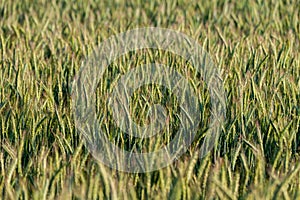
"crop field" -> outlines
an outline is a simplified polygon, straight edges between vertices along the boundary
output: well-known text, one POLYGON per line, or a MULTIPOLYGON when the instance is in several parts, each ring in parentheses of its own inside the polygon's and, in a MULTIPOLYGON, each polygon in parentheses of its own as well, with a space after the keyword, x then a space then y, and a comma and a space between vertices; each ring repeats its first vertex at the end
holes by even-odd
MULTIPOLYGON (((0 0, 0 199, 277 199, 300 199, 300 0, 294 0, 203 0, 199 1, 181 0, 150 1, 132 0, 69 0, 0 0), (158 84, 146 84, 135 89, 128 101, 128 112, 116 109, 114 114, 128 117, 140 126, 152 124, 153 105, 160 104, 164 109, 163 115, 166 119, 164 124, 155 124, 155 129, 160 125, 164 127, 155 137, 141 138, 125 133, 113 116, 114 107, 108 108, 107 99, 122 76, 142 65, 153 63, 163 63, 186 79, 199 102, 200 108, 196 113, 198 119, 193 141, 181 155, 175 156, 172 163, 156 169, 143 172, 123 170, 103 163, 93 154, 85 136, 76 125, 76 102, 74 98, 74 84, 87 60, 92 57, 104 41, 120 33, 145 27, 158 27, 184 34, 195 41, 209 55, 217 70, 224 89, 226 114, 218 135, 209 152, 201 157, 201 145, 210 134, 213 103, 208 83, 189 61, 169 51, 157 49, 138 49, 121 55, 106 67, 94 93, 95 100, 92 106, 98 120, 101 132, 112 143, 125 151, 138 153, 155 152, 171 142, 180 128, 182 110, 179 104, 180 100, 171 90, 158 84)), ((117 165, 121 163, 114 151, 108 151, 101 145, 95 149, 117 165)), ((90 123, 82 124, 89 129, 90 123)), ((137 167, 141 163, 130 163, 137 167)))

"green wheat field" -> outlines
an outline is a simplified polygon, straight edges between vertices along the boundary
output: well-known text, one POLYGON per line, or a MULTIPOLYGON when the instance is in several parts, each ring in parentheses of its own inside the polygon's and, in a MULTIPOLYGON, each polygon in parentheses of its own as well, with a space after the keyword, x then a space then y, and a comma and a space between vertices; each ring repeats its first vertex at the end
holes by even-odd
POLYGON ((300 199, 300 0, 210 0, 192 1, 178 0, 152 1, 130 0, 95 0, 91 1, 77 0, 0 0, 0 199, 268 199, 300 199), (130 52, 116 60, 108 67, 95 92, 97 97, 95 108, 102 128, 112 142, 124 149, 130 150, 134 147, 137 152, 154 151, 171 141, 178 127, 178 100, 169 90, 157 85, 146 85, 136 90, 130 101, 131 116, 139 125, 149 124, 148 110, 153 103, 160 103, 167 109, 169 124, 160 137, 149 139, 139 139, 122 133, 115 123, 105 105, 105 99, 120 76, 136 66, 153 62, 165 63, 183 75, 193 87, 202 105, 198 130, 195 139, 186 152, 167 167, 148 173, 126 173, 112 169, 97 161, 91 154, 85 145, 81 134, 75 127, 74 115, 72 111, 72 84, 83 63, 93 52, 101 42, 119 33, 142 27, 159 27, 171 29, 183 33, 197 41, 210 56, 220 71, 226 93, 226 117, 219 138, 212 151, 203 158, 199 158, 199 149, 208 129, 210 113, 210 96, 201 76, 183 59, 169 52, 154 50, 130 52))

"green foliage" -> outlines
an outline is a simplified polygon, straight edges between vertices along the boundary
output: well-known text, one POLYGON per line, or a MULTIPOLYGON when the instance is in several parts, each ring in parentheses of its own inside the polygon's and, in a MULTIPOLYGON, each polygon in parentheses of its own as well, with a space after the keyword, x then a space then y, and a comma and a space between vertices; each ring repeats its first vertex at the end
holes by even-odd
MULTIPOLYGON (((300 59, 299 55, 300 43, 300 2, 296 0, 278 1, 274 0, 208 1, 149 1, 133 0, 125 1, 95 0, 90 2, 81 0, 26 0, 22 1, 0 0, 0 7, 0 199, 78 199, 271 199, 300 199, 300 193, 300 138, 300 59), (187 153, 170 166, 154 172, 142 174, 128 174, 109 169, 95 160, 84 145, 79 134, 75 129, 73 116, 71 110, 71 85, 83 62, 102 41, 115 34, 131 29, 146 26, 156 26, 178 30, 197 40, 211 56, 221 71, 227 95, 227 118, 218 144, 211 153, 202 159, 198 159, 198 149, 207 128, 209 97, 201 80, 181 59, 164 52, 136 52, 135 56, 127 55, 114 62, 106 73, 107 80, 100 83, 97 92, 97 109, 104 109, 102 97, 109 92, 115 78, 132 67, 158 60, 170 65, 188 78, 196 91, 203 106, 199 131, 197 138, 187 153)), ((159 87, 147 86, 133 96, 131 104, 139 124, 148 123, 147 110, 152 102, 165 102, 165 107, 169 110, 170 124, 175 124, 159 141, 139 141, 123 136, 117 142, 120 147, 128 148, 127 144, 138 144, 142 148, 145 144, 154 150, 170 140, 176 126, 176 98, 159 87)), ((119 132, 110 116, 106 116, 103 127, 113 140, 119 132)))

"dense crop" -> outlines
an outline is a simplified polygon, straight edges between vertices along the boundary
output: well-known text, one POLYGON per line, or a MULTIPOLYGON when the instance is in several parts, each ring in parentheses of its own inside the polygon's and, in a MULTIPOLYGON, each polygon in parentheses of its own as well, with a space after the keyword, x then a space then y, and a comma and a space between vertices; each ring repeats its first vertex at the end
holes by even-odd
MULTIPOLYGON (((300 199, 300 193, 300 27, 300 2, 296 0, 258 0, 254 1, 248 0, 235 1, 225 0, 197 1, 171 0, 160 2, 156 0, 144 2, 139 0, 119 1, 101 0, 88 1, 30 0, 19 1, 11 0, 0 0, 0 199, 54 199, 74 198, 87 199, 235 199, 300 199), (96 106, 100 115, 104 105, 102 100, 109 91, 113 81, 118 75, 139 64, 144 64, 154 60, 166 63, 188 78, 196 90, 203 107, 199 129, 197 137, 190 149, 170 166, 150 173, 125 173, 110 169, 93 158, 83 143, 79 132, 75 129, 72 111, 72 83, 79 70, 82 63, 102 41, 115 34, 135 28, 150 26, 164 27, 182 32, 194 39, 209 53, 221 72, 227 96, 227 117, 218 143, 210 154, 200 160, 198 156, 198 148, 206 131, 209 114, 209 96, 202 81, 183 60, 167 52, 151 51, 147 52, 141 51, 126 55, 113 63, 106 73, 107 79, 100 82, 97 91, 98 98, 96 106)), ((131 101, 133 117, 139 124, 148 123, 146 115, 148 104, 160 102, 169 110, 171 129, 161 138, 160 145, 169 141, 178 121, 176 117, 176 98, 168 91, 154 85, 148 85, 136 91, 131 101)), ((129 148, 136 143, 141 150, 153 145, 153 140, 141 141, 125 136, 117 144, 124 148, 129 148)), ((104 119, 102 127, 114 140, 119 131, 108 114, 104 119)))

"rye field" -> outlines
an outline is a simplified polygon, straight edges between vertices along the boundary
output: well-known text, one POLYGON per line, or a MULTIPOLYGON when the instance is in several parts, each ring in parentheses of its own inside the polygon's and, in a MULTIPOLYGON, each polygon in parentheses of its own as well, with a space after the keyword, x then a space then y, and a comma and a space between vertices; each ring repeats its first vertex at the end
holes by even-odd
MULTIPOLYGON (((22 0, 0 0, 0 199, 300 199, 300 0, 220 0, 202 1, 168 0, 163 1, 119 0, 22 0), (176 158, 170 165, 145 173, 124 172, 107 166, 94 157, 83 139, 84 135, 76 128, 74 112, 73 84, 84 63, 103 41, 117 34, 142 27, 159 27, 180 32, 195 40, 210 56, 220 74, 226 97, 226 116, 218 137, 211 150, 203 157, 199 156, 199 150, 210 129, 211 98, 205 82, 192 66, 181 57, 166 51, 154 49, 132 51, 122 55, 107 67, 95 91, 96 100, 94 107, 99 119, 99 125, 112 143, 127 151, 142 152, 155 151, 172 141, 180 123, 178 99, 171 91, 159 85, 149 84, 136 89, 130 99, 130 117, 140 126, 151 123, 149 112, 152 104, 161 104, 165 109, 168 122, 160 135, 146 139, 124 134, 106 106, 106 99, 120 76, 140 65, 156 62, 166 64, 187 79, 198 98, 201 108, 197 113, 199 120, 194 140, 184 153, 176 158)), ((114 152, 106 152, 109 158, 115 159, 114 152)))

